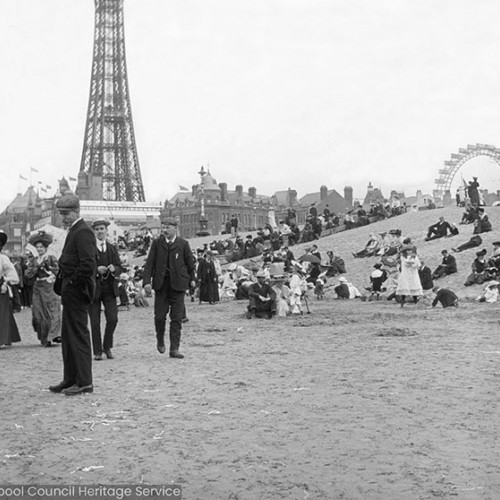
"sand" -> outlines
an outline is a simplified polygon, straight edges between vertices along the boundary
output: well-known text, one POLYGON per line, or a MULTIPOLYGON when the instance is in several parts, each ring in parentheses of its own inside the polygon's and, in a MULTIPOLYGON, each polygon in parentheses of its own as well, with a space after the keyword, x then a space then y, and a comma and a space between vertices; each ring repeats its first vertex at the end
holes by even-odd
MULTIPOLYGON (((189 322, 184 325, 181 349, 187 358, 178 361, 156 352, 152 307, 120 312, 114 350, 115 359, 93 362, 95 393, 72 398, 49 392, 47 387, 62 380, 61 347, 41 348, 32 329, 29 309, 16 315, 23 342, 0 350, 2 365, 0 403, 3 424, 0 433, 0 477, 3 484, 180 484, 185 499, 427 499, 431 498, 500 499, 498 388, 500 381, 500 303, 480 304, 471 299, 482 288, 459 289, 460 275, 450 284, 461 295, 460 308, 447 311, 420 303, 401 308, 394 302, 335 301, 329 288, 324 301, 309 298, 310 315, 268 320, 244 319, 245 302, 228 301, 213 306, 187 302, 189 322)), ((320 240, 320 249, 337 248, 345 255, 349 276, 361 288, 375 260, 351 260, 346 249, 361 244, 374 226, 351 231, 320 240)), ((439 261, 440 242, 422 243, 426 219, 420 220, 419 255, 439 261)), ((437 220, 438 212, 410 215, 380 223, 390 227, 414 226, 416 216, 437 220)), ((459 255, 463 274, 473 252, 459 255)), ((465 231, 456 241, 466 241, 465 231)))

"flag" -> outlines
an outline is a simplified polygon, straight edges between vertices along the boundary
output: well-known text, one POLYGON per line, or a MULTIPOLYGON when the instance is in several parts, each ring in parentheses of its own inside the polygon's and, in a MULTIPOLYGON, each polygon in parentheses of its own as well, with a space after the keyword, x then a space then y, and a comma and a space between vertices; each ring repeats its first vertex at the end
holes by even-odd
POLYGON ((40 172, 38 170, 32 167, 30 167, 30 169, 32 172, 36 172, 36 173, 40 172))
POLYGON ((52 186, 48 185, 46 185, 46 189, 52 189, 52 186))
POLYGON ((20 174, 19 173, 19 178, 25 181, 29 180, 28 179, 22 175, 20 174))
POLYGON ((188 188, 184 187, 186 186, 179 185, 180 192, 181 191, 188 191, 188 188))
POLYGON ((77 181, 77 179, 73 177, 69 177, 69 180, 72 181, 77 181))

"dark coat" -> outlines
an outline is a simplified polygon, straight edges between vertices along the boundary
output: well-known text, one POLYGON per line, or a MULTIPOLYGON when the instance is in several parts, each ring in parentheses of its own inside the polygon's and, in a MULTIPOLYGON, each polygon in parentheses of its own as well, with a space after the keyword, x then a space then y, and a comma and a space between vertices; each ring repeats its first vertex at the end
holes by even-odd
POLYGON ((59 269, 58 278, 54 285, 54 291, 60 295, 64 294, 64 286, 69 286, 81 289, 89 302, 92 302, 94 298, 96 285, 96 256, 97 252, 96 239, 94 233, 84 220, 80 219, 68 231, 59 261, 59 269))
POLYGON ((199 261, 197 272, 197 275, 200 286, 199 296, 200 302, 209 302, 211 303, 219 301, 218 282, 218 278, 214 262, 203 259, 199 261))
POLYGON ((433 301, 432 306, 435 307, 439 301, 444 308, 457 305, 458 300, 457 296, 452 290, 442 288, 438 290, 438 291, 434 300, 433 301))
POLYGON ((447 221, 443 221, 435 224, 429 228, 429 231, 434 230, 436 236, 435 237, 437 238, 446 237, 448 233, 448 231, 452 232, 452 227, 447 221))
POLYGON ((434 285, 433 282, 431 269, 427 266, 422 266, 418 271, 423 291, 424 290, 428 290, 432 289, 434 285))
POLYGON ((160 290, 164 284, 164 280, 168 270, 172 289, 179 292, 186 291, 189 287, 190 281, 195 281, 195 260, 193 256, 188 242, 177 236, 169 251, 165 235, 160 235, 160 237, 154 240, 151 246, 146 262, 143 275, 143 285, 152 284, 153 289, 160 290))
POLYGON ((450 254, 449 254, 445 257, 443 257, 442 264, 445 265, 446 269, 446 274, 452 274, 457 272, 457 265, 456 260, 454 256, 450 254))

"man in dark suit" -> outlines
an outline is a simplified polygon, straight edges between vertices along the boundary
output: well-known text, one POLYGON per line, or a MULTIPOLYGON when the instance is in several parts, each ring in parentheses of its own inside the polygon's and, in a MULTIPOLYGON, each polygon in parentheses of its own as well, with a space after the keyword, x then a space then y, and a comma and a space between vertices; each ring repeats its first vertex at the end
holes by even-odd
POLYGON ((276 294, 274 290, 268 282, 265 271, 262 269, 256 273, 257 283, 253 283, 248 290, 249 302, 247 309, 246 318, 251 319, 257 317, 271 319, 276 313, 277 307, 276 298, 276 294))
POLYGON ((53 288, 60 295, 63 307, 61 336, 64 371, 64 380, 57 385, 49 387, 50 391, 70 396, 85 393, 93 392, 92 377, 92 358, 90 340, 90 333, 87 325, 89 304, 93 301, 95 289, 96 267, 96 241, 93 231, 80 216, 80 207, 79 198, 73 194, 66 194, 56 202, 56 206, 61 216, 63 225, 69 228, 59 262, 59 273, 53 288))
POLYGON ((420 260, 421 264, 420 269, 419 267, 418 272, 423 291, 431 290, 434 287, 432 273, 431 269, 427 266, 423 260, 420 260))
POLYGON ((94 302, 90 305, 89 312, 91 326, 93 350, 95 360, 103 360, 103 351, 108 359, 114 359, 111 350, 113 346, 113 335, 118 322, 118 311, 117 298, 119 294, 118 289, 118 277, 121 272, 121 263, 117 248, 107 240, 107 229, 109 222, 103 219, 95 220, 92 225, 97 241, 97 284, 94 302), (101 331, 101 303, 103 307, 106 321, 104 337, 104 342, 102 342, 101 331))
POLYGON ((441 255, 442 253, 443 259, 442 257, 442 262, 435 270, 432 275, 432 279, 438 279, 446 275, 453 274, 457 272, 457 265, 455 257, 453 255, 449 254, 447 250, 442 250, 441 255))
POLYGON ((443 308, 452 307, 458 307, 458 298, 456 294, 452 291, 448 289, 442 288, 435 286, 432 291, 437 294, 432 303, 432 307, 436 306, 439 301, 443 308))
POLYGON ((185 293, 189 286, 195 287, 195 261, 188 242, 177 236, 177 220, 172 217, 161 217, 161 224, 162 235, 154 240, 146 261, 143 277, 144 288, 146 295, 151 293, 151 286, 155 290, 154 317, 158 351, 162 354, 166 351, 164 339, 166 326, 166 317, 170 310, 170 328, 169 332, 170 342, 170 358, 181 358, 185 357, 179 352, 181 334, 182 320, 185 316, 185 306, 184 301, 185 293))
POLYGON ((453 227, 447 222, 443 216, 439 216, 439 220, 436 224, 432 225, 428 228, 428 232, 425 241, 429 241, 435 239, 436 239, 448 236, 448 230, 452 234, 453 227))

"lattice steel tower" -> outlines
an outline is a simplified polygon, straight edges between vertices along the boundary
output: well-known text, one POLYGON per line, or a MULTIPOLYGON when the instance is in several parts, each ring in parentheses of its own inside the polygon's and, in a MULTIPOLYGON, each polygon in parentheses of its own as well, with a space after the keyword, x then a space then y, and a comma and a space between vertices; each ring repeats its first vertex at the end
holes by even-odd
POLYGON ((139 165, 132 118, 126 65, 123 10, 123 0, 95 0, 95 21, 94 46, 90 92, 82 156, 76 192, 83 199, 98 199, 126 201, 145 201, 144 190, 139 165))

